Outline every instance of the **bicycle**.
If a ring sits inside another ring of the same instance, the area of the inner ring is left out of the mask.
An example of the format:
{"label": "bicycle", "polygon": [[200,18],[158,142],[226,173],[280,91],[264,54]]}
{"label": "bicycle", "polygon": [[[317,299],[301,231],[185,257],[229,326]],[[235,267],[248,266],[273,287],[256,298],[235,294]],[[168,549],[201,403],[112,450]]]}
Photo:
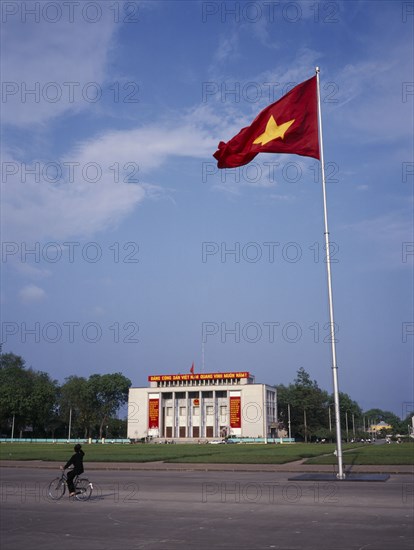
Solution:
{"label": "bicycle", "polygon": [[[75,494],[75,498],[80,501],[85,501],[91,498],[93,488],[93,484],[86,478],[81,478],[78,474],[74,479]],[[49,497],[53,500],[58,500],[62,498],[66,491],[67,481],[67,477],[64,471],[63,471],[60,477],[53,479],[50,483],[48,489],[48,493]]]}

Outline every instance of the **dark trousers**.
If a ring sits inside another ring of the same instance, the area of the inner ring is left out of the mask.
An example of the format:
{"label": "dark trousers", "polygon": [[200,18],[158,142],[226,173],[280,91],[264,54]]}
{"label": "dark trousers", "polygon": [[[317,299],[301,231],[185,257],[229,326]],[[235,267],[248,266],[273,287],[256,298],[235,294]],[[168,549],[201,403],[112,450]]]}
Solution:
{"label": "dark trousers", "polygon": [[69,491],[69,493],[75,492],[74,483],[73,481],[74,479],[78,474],[75,470],[70,470],[67,474],[67,483]]}

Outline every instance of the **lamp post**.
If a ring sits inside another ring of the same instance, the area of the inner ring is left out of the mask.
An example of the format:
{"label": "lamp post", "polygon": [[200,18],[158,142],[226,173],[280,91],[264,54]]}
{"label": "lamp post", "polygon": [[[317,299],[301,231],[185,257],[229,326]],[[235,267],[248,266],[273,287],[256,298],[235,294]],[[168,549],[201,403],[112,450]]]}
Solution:
{"label": "lamp post", "polygon": [[335,404],[333,403],[329,403],[328,408],[328,413],[329,427],[329,431],[332,432],[332,423],[331,410],[331,406]]}
{"label": "lamp post", "polygon": [[328,413],[329,427],[330,437],[332,441],[332,423],[331,406],[335,406],[335,403],[329,403],[328,408]]}
{"label": "lamp post", "polygon": [[346,427],[346,440],[348,444],[349,438],[348,421],[348,411],[347,409],[345,413]]}
{"label": "lamp post", "polygon": [[304,425],[305,439],[305,443],[307,443],[307,423],[306,410],[304,407]]}
{"label": "lamp post", "polygon": [[12,424],[11,441],[12,443],[14,440],[14,436],[15,420],[15,414],[13,414]]}
{"label": "lamp post", "polygon": [[288,434],[290,440],[291,438],[291,427],[290,410],[290,404],[288,404]]}
{"label": "lamp post", "polygon": [[71,433],[72,415],[72,407],[70,407],[69,416],[69,420],[68,437],[68,442],[70,442],[71,437]]}

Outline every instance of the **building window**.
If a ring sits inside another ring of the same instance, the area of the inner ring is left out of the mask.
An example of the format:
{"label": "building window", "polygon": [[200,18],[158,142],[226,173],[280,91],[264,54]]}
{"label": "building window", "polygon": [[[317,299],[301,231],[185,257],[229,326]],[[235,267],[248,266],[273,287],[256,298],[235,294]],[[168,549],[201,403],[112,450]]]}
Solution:
{"label": "building window", "polygon": [[166,410],[166,416],[172,416],[172,407],[167,407]]}
{"label": "building window", "polygon": [[193,407],[193,416],[199,416],[199,407]]}
{"label": "building window", "polygon": [[185,416],[186,414],[186,407],[181,407],[180,406],[179,411],[180,416]]}
{"label": "building window", "polygon": [[206,408],[206,414],[209,415],[213,415],[214,413],[214,407],[211,405],[207,405]]}

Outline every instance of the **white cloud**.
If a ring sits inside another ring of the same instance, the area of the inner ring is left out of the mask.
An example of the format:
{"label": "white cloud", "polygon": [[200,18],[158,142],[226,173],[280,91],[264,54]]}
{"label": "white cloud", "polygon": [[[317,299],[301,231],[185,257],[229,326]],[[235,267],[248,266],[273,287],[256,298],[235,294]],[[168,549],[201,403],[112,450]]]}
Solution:
{"label": "white cloud", "polygon": [[348,138],[357,136],[360,142],[373,141],[387,142],[410,138],[412,134],[412,121],[413,113],[412,102],[405,98],[404,93],[408,81],[412,80],[412,75],[400,60],[405,58],[408,64],[412,64],[412,55],[404,44],[397,44],[391,49],[388,57],[381,60],[366,60],[356,64],[346,66],[332,77],[339,90],[335,97],[339,102],[332,105],[332,119],[337,127],[341,129],[341,133]]}
{"label": "white cloud", "polygon": [[240,57],[239,48],[239,30],[233,28],[231,32],[221,36],[216,50],[213,55],[213,62],[209,70],[212,71],[216,71],[217,64],[223,64]]}
{"label": "white cloud", "polygon": [[40,241],[47,238],[62,239],[78,236],[89,236],[105,228],[113,227],[126,215],[145,197],[145,190],[140,186],[129,184],[116,184],[109,182],[102,181],[98,184],[88,183],[74,183],[55,186],[51,184],[22,183],[3,185],[3,213],[5,224],[4,233],[7,240],[21,240]]}
{"label": "white cloud", "polygon": [[19,297],[22,303],[26,305],[33,303],[37,303],[44,300],[46,296],[45,291],[41,288],[33,284],[29,284],[22,288],[19,292]]}
{"label": "white cloud", "polygon": [[106,310],[101,306],[97,305],[93,307],[92,307],[89,312],[92,315],[98,317],[102,317],[106,314]]}
{"label": "white cloud", "polygon": [[[79,145],[72,154],[67,155],[66,162],[75,160],[84,166],[91,162],[98,162],[102,166],[108,167],[116,162],[122,167],[132,162],[136,162],[139,166],[139,172],[151,170],[164,164],[169,157],[183,157],[202,158],[210,156],[212,150],[217,144],[217,139],[211,137],[198,120],[191,121],[191,114],[182,123],[177,123],[170,121],[156,125],[147,126],[135,129],[120,131],[111,131],[86,141]],[[124,172],[124,177],[128,171],[133,171],[131,167]]]}
{"label": "white cloud", "polygon": [[50,277],[52,273],[49,269],[41,268],[36,267],[28,263],[21,262],[22,255],[24,259],[27,256],[29,258],[33,257],[33,254],[27,254],[20,249],[20,254],[12,258],[11,261],[14,268],[22,275],[30,278],[39,280],[44,279]]}
{"label": "white cloud", "polygon": [[8,174],[3,178],[2,187],[4,227],[4,239],[8,241],[25,240],[35,241],[50,238],[61,240],[73,237],[90,236],[99,231],[114,227],[141,202],[146,198],[159,198],[167,193],[160,185],[143,181],[142,172],[148,177],[152,170],[162,165],[172,157],[209,158],[217,143],[217,138],[211,138],[200,120],[193,120],[191,113],[178,124],[155,125],[129,130],[108,132],[79,144],[57,162],[49,165],[39,161],[32,162],[29,167],[38,166],[38,174],[23,177],[26,165],[16,161],[9,153],[3,156],[5,162],[16,174]]}
{"label": "white cloud", "polygon": [[[110,10],[104,10],[105,17],[95,24],[78,15],[75,22],[71,24],[69,16],[63,17],[55,24],[47,20],[52,17],[52,13],[47,17],[41,14],[38,22],[29,18],[30,23],[22,25],[10,18],[1,28],[4,34],[2,42],[3,48],[2,56],[3,106],[2,113],[3,123],[19,126],[26,126],[30,124],[43,124],[56,117],[68,112],[77,112],[90,106],[97,86],[88,88],[88,83],[95,83],[102,89],[105,79],[105,68],[115,32],[120,27],[111,20]],[[36,2],[41,8],[42,2]]]}

